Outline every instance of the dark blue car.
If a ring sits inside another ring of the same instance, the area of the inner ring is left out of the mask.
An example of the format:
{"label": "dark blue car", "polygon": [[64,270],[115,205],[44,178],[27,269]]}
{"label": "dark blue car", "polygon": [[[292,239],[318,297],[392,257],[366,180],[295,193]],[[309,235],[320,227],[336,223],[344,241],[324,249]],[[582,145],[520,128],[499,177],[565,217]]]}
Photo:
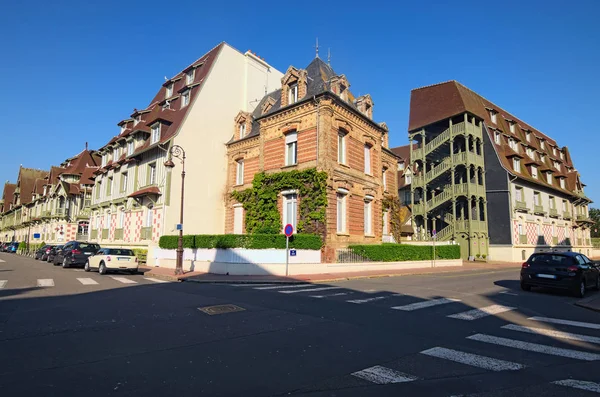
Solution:
{"label": "dark blue car", "polygon": [[16,253],[18,248],[19,244],[18,242],[13,242],[11,243],[10,243],[7,249],[7,252],[12,253]]}

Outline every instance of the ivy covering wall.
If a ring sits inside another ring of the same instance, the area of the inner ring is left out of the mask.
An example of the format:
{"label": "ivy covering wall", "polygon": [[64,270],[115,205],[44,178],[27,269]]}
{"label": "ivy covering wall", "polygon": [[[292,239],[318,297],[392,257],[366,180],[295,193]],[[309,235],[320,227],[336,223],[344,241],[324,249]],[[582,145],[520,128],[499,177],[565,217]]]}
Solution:
{"label": "ivy covering wall", "polygon": [[298,195],[298,218],[297,233],[324,235],[326,223],[327,194],[326,189],[327,173],[313,168],[300,171],[295,170],[270,174],[258,173],[254,176],[252,188],[241,191],[234,191],[231,196],[243,205],[245,212],[245,225],[247,234],[280,234],[282,229],[282,222],[278,206],[278,202],[282,191],[295,190]]}
{"label": "ivy covering wall", "polygon": [[389,196],[385,196],[382,201],[382,208],[384,213],[389,211],[389,223],[390,231],[394,238],[396,242],[400,242],[401,240],[402,221],[401,218],[401,207],[399,199],[397,197]]}

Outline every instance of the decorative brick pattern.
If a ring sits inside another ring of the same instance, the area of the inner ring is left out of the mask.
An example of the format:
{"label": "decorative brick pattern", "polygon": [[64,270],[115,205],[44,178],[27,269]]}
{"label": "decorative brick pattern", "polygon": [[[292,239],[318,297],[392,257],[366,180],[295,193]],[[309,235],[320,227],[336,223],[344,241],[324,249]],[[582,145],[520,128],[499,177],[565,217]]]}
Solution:
{"label": "decorative brick pattern", "polygon": [[141,241],[141,229],[143,225],[143,211],[138,211],[134,213],[133,212],[134,218],[133,240],[132,241],[137,242]]}
{"label": "decorative brick pattern", "polygon": [[285,141],[282,136],[280,138],[269,140],[264,143],[264,170],[270,170],[278,169],[284,166],[284,159]]}
{"label": "decorative brick pattern", "polygon": [[127,242],[132,242],[131,234],[132,214],[131,212],[126,212],[125,216],[124,229],[124,241]]}
{"label": "decorative brick pattern", "polygon": [[110,241],[114,241],[115,239],[115,231],[117,223],[117,215],[115,214],[111,214],[110,217],[111,217],[111,221],[110,223],[111,227],[109,231],[109,239]]}
{"label": "decorative brick pattern", "polygon": [[153,222],[152,241],[157,243],[160,237],[161,217],[162,213],[162,209],[156,209],[152,211],[154,211],[153,218]]}

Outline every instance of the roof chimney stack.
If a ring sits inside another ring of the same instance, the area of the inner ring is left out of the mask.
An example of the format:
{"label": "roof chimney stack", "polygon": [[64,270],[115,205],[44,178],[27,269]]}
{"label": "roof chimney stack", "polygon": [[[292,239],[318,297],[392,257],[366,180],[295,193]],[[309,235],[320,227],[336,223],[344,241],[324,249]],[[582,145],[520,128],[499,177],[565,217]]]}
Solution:
{"label": "roof chimney stack", "polygon": [[85,149],[87,152],[88,148],[88,142],[85,142]]}

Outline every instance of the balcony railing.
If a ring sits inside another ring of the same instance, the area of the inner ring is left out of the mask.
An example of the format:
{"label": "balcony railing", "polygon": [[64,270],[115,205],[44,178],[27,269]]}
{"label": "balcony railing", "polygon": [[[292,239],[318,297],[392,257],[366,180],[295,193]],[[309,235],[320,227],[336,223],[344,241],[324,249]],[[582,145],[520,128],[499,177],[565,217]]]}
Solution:
{"label": "balcony railing", "polygon": [[516,201],[515,204],[515,209],[518,210],[525,211],[529,211],[529,209],[524,201]]}
{"label": "balcony railing", "polygon": [[142,227],[140,236],[141,240],[150,240],[152,236],[152,227]]}
{"label": "balcony railing", "polygon": [[55,215],[58,216],[64,216],[65,214],[65,208],[57,208],[55,211]]}
{"label": "balcony railing", "polygon": [[534,213],[539,214],[544,214],[546,213],[542,205],[535,205],[534,203]]}
{"label": "balcony railing", "polygon": [[563,218],[566,219],[572,219],[571,213],[568,211],[563,211]]}
{"label": "balcony railing", "polygon": [[554,217],[558,217],[558,210],[555,208],[550,208],[549,211],[549,216]]}
{"label": "balcony railing", "polygon": [[77,217],[79,219],[89,219],[91,212],[89,208],[84,208],[80,210],[79,211]]}
{"label": "balcony railing", "polygon": [[588,216],[584,214],[577,214],[577,218],[575,218],[579,221],[583,221],[588,220]]}
{"label": "balcony railing", "polygon": [[97,240],[97,238],[98,230],[96,229],[92,230],[91,229],[90,236],[90,240]]}
{"label": "balcony railing", "polygon": [[86,233],[77,233],[76,236],[76,240],[79,241],[88,241],[88,234]]}
{"label": "balcony railing", "polygon": [[558,246],[558,237],[552,237],[552,245],[556,246],[557,244]]}
{"label": "balcony railing", "polygon": [[519,235],[519,243],[522,244],[527,244],[528,241],[527,236],[528,235]]}
{"label": "balcony railing", "polygon": [[114,234],[114,239],[117,240],[123,240],[123,230],[122,228],[120,229],[115,229]]}
{"label": "balcony railing", "polygon": [[102,229],[101,233],[102,239],[108,239],[109,233],[109,229]]}

